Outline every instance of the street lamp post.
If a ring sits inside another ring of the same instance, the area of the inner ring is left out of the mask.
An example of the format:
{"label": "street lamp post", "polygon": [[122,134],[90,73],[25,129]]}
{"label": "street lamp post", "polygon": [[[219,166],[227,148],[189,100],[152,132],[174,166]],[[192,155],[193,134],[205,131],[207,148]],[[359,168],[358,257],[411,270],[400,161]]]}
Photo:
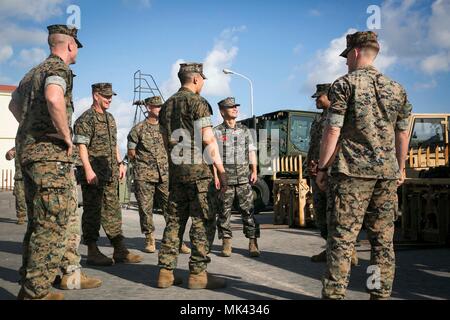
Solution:
{"label": "street lamp post", "polygon": [[251,112],[253,120],[255,118],[254,111],[254,106],[253,85],[252,81],[247,77],[241,74],[234,71],[228,69],[224,69],[223,72],[228,75],[231,74],[239,76],[247,80],[250,84],[250,88],[251,104]]}

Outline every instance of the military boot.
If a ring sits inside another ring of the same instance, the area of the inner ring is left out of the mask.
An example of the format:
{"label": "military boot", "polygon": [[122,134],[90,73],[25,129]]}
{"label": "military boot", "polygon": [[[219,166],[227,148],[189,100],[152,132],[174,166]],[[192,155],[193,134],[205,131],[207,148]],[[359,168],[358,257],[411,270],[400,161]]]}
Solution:
{"label": "military boot", "polygon": [[183,283],[182,282],[181,278],[177,277],[174,276],[174,274],[173,270],[169,270],[164,268],[160,268],[159,274],[157,282],[157,287],[161,289],[169,288],[170,287],[174,285],[180,285]]}
{"label": "military boot", "polygon": [[314,262],[318,263],[327,262],[326,250],[325,250],[320,253],[311,257],[311,261]]}
{"label": "military boot", "polygon": [[231,238],[225,238],[224,237],[223,242],[222,256],[226,257],[230,257],[232,253],[232,242]]}
{"label": "military boot", "polygon": [[130,263],[130,264],[142,262],[143,258],[139,255],[131,253],[125,246],[121,237],[117,237],[119,238],[112,239],[111,241],[114,247],[114,251],[113,256],[114,261],[118,263]]}
{"label": "military boot", "polygon": [[207,273],[207,271],[204,271],[199,274],[194,274],[190,273],[188,283],[188,288],[191,289],[216,289],[225,288],[226,286],[226,281],[223,279],[214,276]]}
{"label": "military boot", "polygon": [[114,260],[110,258],[101,253],[97,246],[96,242],[92,242],[87,245],[88,247],[87,265],[98,266],[110,266],[114,264]]}
{"label": "military boot", "polygon": [[17,300],[64,300],[64,294],[60,293],[52,292],[50,292],[46,295],[41,297],[35,298],[34,298],[27,294],[25,290],[22,287],[17,297]]}
{"label": "military boot", "polygon": [[25,218],[26,217],[19,217],[17,220],[16,224],[19,225],[24,225],[26,221]]}
{"label": "military boot", "polygon": [[191,250],[183,241],[179,252],[182,254],[191,254]]}
{"label": "military boot", "polygon": [[85,274],[78,270],[70,275],[65,275],[61,278],[60,289],[63,290],[70,290],[91,289],[101,287],[102,283],[100,279],[89,277]]}
{"label": "military boot", "polygon": [[147,253],[153,253],[156,251],[156,247],[155,238],[153,233],[151,233],[146,235],[145,243],[145,247],[143,251]]}
{"label": "military boot", "polygon": [[255,239],[250,239],[249,242],[249,251],[250,257],[259,257],[260,255],[260,253],[257,242],[257,241],[256,237]]}
{"label": "military boot", "polygon": [[351,265],[354,266],[358,266],[358,263],[359,261],[356,248],[354,248],[351,259]]}

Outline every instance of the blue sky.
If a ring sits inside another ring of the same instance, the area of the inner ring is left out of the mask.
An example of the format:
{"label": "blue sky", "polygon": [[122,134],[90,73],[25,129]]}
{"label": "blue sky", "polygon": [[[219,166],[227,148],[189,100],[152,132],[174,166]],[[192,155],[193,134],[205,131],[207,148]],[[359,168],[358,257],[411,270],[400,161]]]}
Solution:
{"label": "blue sky", "polygon": [[123,135],[129,129],[134,113],[130,102],[133,98],[133,73],[139,69],[154,76],[167,98],[179,86],[176,78],[177,64],[180,60],[204,62],[209,81],[204,93],[214,107],[224,96],[233,95],[242,103],[241,113],[245,116],[250,115],[248,82],[235,76],[225,76],[219,72],[226,66],[253,79],[255,90],[255,111],[257,115],[281,109],[293,109],[314,110],[314,101],[310,98],[316,82],[330,82],[346,72],[345,60],[337,55],[345,48],[345,34],[353,29],[367,30],[368,5],[378,5],[381,9],[381,29],[377,31],[382,42],[382,52],[379,58],[380,69],[405,86],[415,112],[450,112],[447,92],[450,87],[450,0],[323,1],[243,0],[151,0],[81,1],[51,0],[34,1],[16,0],[0,0],[0,84],[17,84],[25,72],[47,56],[46,37],[46,26],[55,23],[65,23],[68,16],[65,9],[72,3],[81,8],[81,29],[78,36],[86,48],[80,50],[78,63],[72,67],[76,75],[74,94],[78,113],[90,105],[90,85],[95,82],[112,82],[118,94],[113,108]]}

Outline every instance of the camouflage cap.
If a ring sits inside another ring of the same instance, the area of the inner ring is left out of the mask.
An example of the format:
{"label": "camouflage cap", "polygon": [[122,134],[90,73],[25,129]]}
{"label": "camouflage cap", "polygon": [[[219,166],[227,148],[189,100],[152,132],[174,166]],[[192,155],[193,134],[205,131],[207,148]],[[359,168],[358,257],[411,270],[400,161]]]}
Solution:
{"label": "camouflage cap", "polygon": [[199,63],[182,63],[184,64],[180,64],[180,69],[178,75],[186,73],[196,73],[200,74],[203,78],[203,79],[207,79],[205,75],[203,73],[203,64]]}
{"label": "camouflage cap", "polygon": [[163,104],[162,98],[159,96],[152,96],[154,97],[150,97],[144,100],[145,105],[148,106],[148,105],[153,106],[162,106]]}
{"label": "camouflage cap", "polygon": [[378,42],[378,37],[376,33],[371,31],[366,31],[364,32],[355,32],[357,33],[347,35],[347,49],[342,52],[340,56],[346,58],[347,58],[348,53],[353,49],[359,47],[369,47],[373,48],[377,50],[380,50],[380,46]]}
{"label": "camouflage cap", "polygon": [[83,46],[77,37],[78,30],[74,27],[70,27],[66,25],[51,25],[47,27],[49,34],[49,35],[56,34],[62,34],[67,35],[73,37],[75,41],[77,44],[78,48],[83,48]]}
{"label": "camouflage cap", "polygon": [[97,83],[92,85],[92,91],[100,93],[101,95],[108,96],[118,95],[112,90],[112,84],[110,83]]}
{"label": "camouflage cap", "polygon": [[327,95],[329,91],[330,87],[331,89],[331,84],[329,83],[325,84],[319,84],[315,87],[317,87],[316,92],[312,97],[313,98],[317,98],[323,95]]}
{"label": "camouflage cap", "polygon": [[218,103],[220,109],[221,108],[225,108],[237,106],[240,106],[240,104],[237,104],[234,97],[229,97],[223,100]]}

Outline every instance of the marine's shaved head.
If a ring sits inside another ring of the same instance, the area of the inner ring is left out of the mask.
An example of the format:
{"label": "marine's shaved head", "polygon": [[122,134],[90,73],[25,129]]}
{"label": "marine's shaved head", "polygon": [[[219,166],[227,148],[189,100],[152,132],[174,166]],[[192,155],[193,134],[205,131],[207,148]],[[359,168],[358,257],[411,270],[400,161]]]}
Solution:
{"label": "marine's shaved head", "polygon": [[48,43],[51,49],[55,48],[62,45],[66,45],[70,43],[74,42],[74,39],[70,36],[63,34],[51,34],[48,38]]}

